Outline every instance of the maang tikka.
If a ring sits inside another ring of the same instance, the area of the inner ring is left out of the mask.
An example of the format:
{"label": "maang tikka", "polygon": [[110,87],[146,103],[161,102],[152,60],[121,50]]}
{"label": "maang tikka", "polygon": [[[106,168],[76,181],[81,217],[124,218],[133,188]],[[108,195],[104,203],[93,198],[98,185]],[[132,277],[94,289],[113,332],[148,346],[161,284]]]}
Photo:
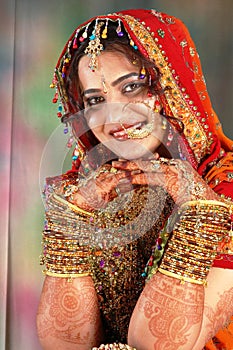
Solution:
{"label": "maang tikka", "polygon": [[98,22],[98,19],[96,19],[95,27],[94,28],[90,37],[89,38],[89,43],[87,47],[84,52],[88,56],[90,57],[90,61],[88,67],[94,72],[98,67],[98,57],[100,54],[104,49],[104,48],[101,42],[100,41],[100,32],[102,25],[103,27],[104,22]]}

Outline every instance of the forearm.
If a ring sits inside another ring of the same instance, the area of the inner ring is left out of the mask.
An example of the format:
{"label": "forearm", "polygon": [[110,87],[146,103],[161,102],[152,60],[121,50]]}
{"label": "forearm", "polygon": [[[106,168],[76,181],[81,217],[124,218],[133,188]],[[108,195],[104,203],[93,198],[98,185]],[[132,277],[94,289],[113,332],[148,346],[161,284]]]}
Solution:
{"label": "forearm", "polygon": [[[184,206],[184,210],[179,221],[175,226],[157,273],[152,272],[153,277],[148,282],[136,307],[129,330],[129,337],[130,345],[136,346],[141,350],[168,348],[178,350],[186,350],[193,349],[199,337],[206,337],[210,326],[203,328],[203,322],[206,322],[204,311],[204,298],[207,305],[214,301],[210,291],[214,291],[213,277],[210,286],[204,287],[209,281],[209,270],[216,255],[219,239],[223,236],[228,234],[230,227],[228,206],[220,203],[204,201],[190,203]],[[222,326],[233,310],[228,306],[227,310],[221,309],[224,313],[218,323],[218,327]],[[222,279],[218,277],[218,289],[229,294],[229,286],[225,286]],[[146,325],[143,334],[138,322]],[[218,312],[215,305],[213,314],[218,316]],[[212,324],[211,337],[216,332]]]}
{"label": "forearm", "polygon": [[204,346],[218,331],[226,326],[230,320],[230,319],[233,314],[233,270],[230,269],[212,268],[208,276],[208,286],[205,290],[204,312],[202,326],[200,334],[198,339],[193,349],[194,350],[201,350]]}
{"label": "forearm", "polygon": [[186,350],[192,350],[201,330],[204,300],[204,287],[201,285],[187,283],[181,284],[179,280],[157,273],[152,278],[146,285],[143,292],[140,297],[135,309],[130,323],[129,332],[129,344],[141,350],[149,350],[153,348],[155,350],[163,349]]}
{"label": "forearm", "polygon": [[37,322],[38,334],[43,350],[78,350],[86,350],[98,345],[103,341],[103,335],[97,297],[92,279],[90,276],[75,278],[71,280],[64,278],[46,276],[38,309]]}

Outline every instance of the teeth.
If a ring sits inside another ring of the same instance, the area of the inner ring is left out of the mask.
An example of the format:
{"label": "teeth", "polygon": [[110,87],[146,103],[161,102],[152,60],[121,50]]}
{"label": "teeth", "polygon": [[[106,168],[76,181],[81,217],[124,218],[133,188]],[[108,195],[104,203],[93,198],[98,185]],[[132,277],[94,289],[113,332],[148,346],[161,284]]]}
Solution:
{"label": "teeth", "polygon": [[[121,137],[127,134],[125,130],[121,130],[123,131],[118,131],[113,133],[113,136],[116,137]],[[137,129],[142,127],[142,123],[140,121],[139,123],[132,126],[133,127],[126,128],[127,130],[128,131]]]}

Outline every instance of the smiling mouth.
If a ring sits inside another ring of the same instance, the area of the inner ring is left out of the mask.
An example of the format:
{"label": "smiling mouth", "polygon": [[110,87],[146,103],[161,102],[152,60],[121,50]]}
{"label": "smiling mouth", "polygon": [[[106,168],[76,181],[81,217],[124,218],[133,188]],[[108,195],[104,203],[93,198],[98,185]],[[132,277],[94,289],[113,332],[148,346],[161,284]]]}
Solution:
{"label": "smiling mouth", "polygon": [[122,128],[115,131],[111,131],[110,133],[115,139],[120,140],[125,140],[129,139],[129,134],[136,131],[137,130],[139,131],[143,129],[144,126],[145,128],[146,123],[144,122],[140,122],[131,126],[127,126],[122,124]]}

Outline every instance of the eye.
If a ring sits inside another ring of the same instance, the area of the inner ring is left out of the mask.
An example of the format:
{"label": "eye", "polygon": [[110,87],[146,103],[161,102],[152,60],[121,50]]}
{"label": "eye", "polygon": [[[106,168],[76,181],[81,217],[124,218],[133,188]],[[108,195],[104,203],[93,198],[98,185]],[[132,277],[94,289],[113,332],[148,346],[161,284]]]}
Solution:
{"label": "eye", "polygon": [[94,96],[87,98],[85,102],[86,106],[90,107],[93,106],[97,105],[105,101],[104,97],[100,96]]}
{"label": "eye", "polygon": [[135,92],[139,92],[145,88],[146,84],[145,82],[133,82],[129,83],[124,86],[123,87],[122,92],[127,94],[128,93]]}

